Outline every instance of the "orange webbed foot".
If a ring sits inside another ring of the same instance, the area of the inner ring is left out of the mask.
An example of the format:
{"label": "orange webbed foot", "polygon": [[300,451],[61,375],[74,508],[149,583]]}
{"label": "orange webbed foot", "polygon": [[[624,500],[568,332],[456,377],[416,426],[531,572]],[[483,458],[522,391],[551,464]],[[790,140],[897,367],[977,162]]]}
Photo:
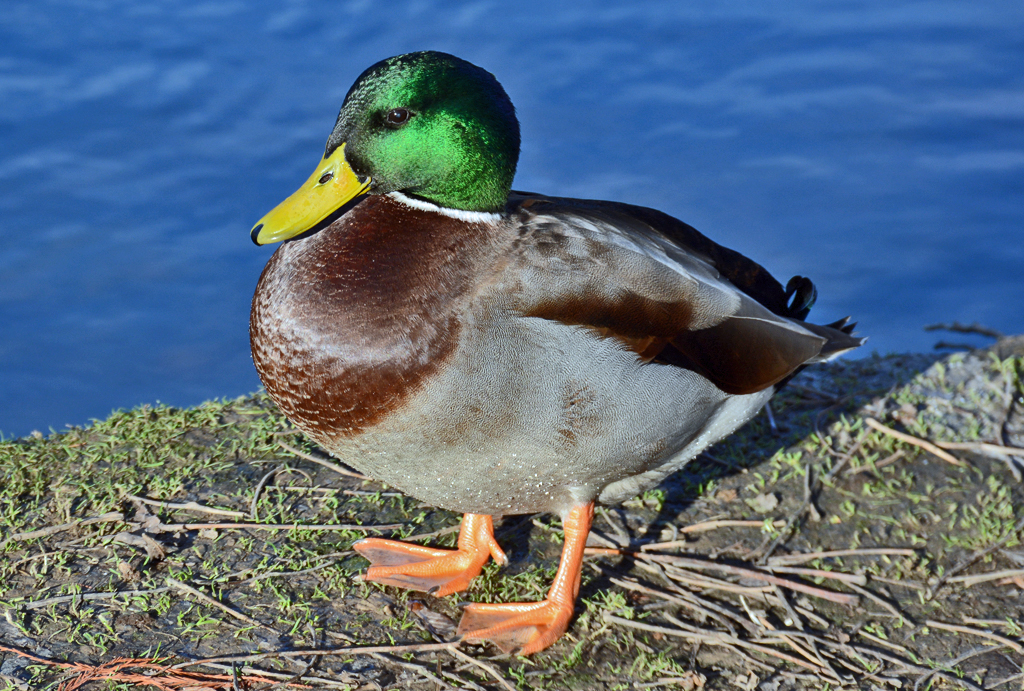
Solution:
{"label": "orange webbed foot", "polygon": [[547,648],[560,638],[567,629],[574,610],[574,601],[562,602],[549,599],[540,602],[495,604],[475,603],[466,606],[457,632],[466,641],[486,641],[494,644],[506,654],[518,650],[519,655],[529,655]]}
{"label": "orange webbed foot", "polygon": [[568,628],[580,586],[582,559],[587,536],[592,522],[594,506],[593,502],[573,507],[563,521],[565,539],[559,567],[546,599],[539,602],[494,604],[475,603],[466,605],[457,632],[465,641],[490,641],[506,653],[518,650],[519,655],[529,655],[545,649],[557,641]]}
{"label": "orange webbed foot", "polygon": [[413,590],[427,592],[439,597],[464,590],[479,573],[490,556],[503,565],[507,559],[493,537],[493,519],[488,515],[466,514],[461,525],[457,550],[436,549],[403,542],[369,537],[359,541],[352,547],[373,564],[362,579]]}

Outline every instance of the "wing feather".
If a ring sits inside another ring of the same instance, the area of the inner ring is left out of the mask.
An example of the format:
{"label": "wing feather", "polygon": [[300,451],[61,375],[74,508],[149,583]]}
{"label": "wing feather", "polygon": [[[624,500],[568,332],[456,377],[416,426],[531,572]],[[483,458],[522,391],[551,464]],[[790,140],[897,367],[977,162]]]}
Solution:
{"label": "wing feather", "polygon": [[[756,263],[716,244],[682,222],[653,210],[608,202],[594,202],[536,196],[515,197],[520,225],[517,303],[514,308],[524,315],[589,328],[604,337],[615,338],[643,359],[659,361],[698,371],[726,393],[744,394],[762,390],[782,380],[821,353],[833,331],[857,346],[860,341],[830,327],[805,328],[800,320],[787,315],[787,296],[781,284]],[[798,306],[804,314],[808,305]]]}

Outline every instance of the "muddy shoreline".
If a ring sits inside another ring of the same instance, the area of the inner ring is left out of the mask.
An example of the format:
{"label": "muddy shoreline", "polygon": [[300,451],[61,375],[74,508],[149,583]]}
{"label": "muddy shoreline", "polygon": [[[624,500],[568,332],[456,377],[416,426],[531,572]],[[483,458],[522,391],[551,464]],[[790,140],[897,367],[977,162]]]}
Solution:
{"label": "muddy shoreline", "polygon": [[316,688],[377,689],[591,689],[682,688],[783,690],[814,687],[1024,689],[1024,488],[1013,447],[1024,447],[1024,337],[1002,339],[991,349],[948,355],[888,355],[809,368],[772,401],[774,429],[765,413],[643,497],[598,512],[576,617],[567,635],[552,648],[526,660],[483,646],[449,646],[461,601],[532,600],[543,596],[559,555],[556,517],[508,516],[495,530],[511,561],[503,570],[492,566],[461,597],[420,597],[355,579],[366,565],[348,547],[365,534],[413,537],[435,545],[451,545],[458,516],[424,506],[375,482],[337,472],[323,453],[295,432],[262,394],[184,409],[144,406],[65,433],[0,442],[0,688],[77,688],[264,688],[283,683]]}

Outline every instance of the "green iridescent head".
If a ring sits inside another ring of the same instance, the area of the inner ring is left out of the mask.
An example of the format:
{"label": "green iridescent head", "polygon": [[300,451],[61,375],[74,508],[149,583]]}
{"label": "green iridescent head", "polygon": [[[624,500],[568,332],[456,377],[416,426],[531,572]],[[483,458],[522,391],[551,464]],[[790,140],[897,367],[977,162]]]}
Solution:
{"label": "green iridescent head", "polygon": [[330,223],[351,201],[363,195],[398,192],[448,208],[484,213],[504,210],[518,160],[520,140],[519,127],[511,101],[492,74],[452,55],[428,51],[393,57],[380,62],[366,70],[349,90],[318,167],[298,190],[262,218],[250,232],[254,242],[261,245],[285,240]]}
{"label": "green iridescent head", "polygon": [[325,158],[344,143],[345,157],[357,175],[371,178],[370,193],[399,191],[451,208],[476,211],[496,211],[504,208],[517,163],[520,143],[519,127],[511,101],[493,75],[475,65],[448,54],[429,51],[402,55],[384,60],[367,69],[349,90],[326,148]]}

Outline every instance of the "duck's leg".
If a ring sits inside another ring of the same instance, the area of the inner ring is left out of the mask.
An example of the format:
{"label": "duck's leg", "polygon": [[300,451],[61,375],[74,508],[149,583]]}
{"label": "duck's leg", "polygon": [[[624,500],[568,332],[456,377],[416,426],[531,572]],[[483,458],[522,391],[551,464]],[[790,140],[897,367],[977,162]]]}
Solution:
{"label": "duck's leg", "polygon": [[566,630],[573,613],[575,601],[579,590],[584,549],[593,519],[594,502],[573,507],[563,519],[564,541],[559,567],[546,599],[540,602],[495,604],[475,603],[465,607],[457,632],[466,640],[492,642],[506,653],[520,648],[519,654],[528,655],[544,649],[554,643]]}
{"label": "duck's leg", "polygon": [[506,564],[507,558],[494,539],[492,516],[465,513],[460,529],[457,550],[436,549],[398,541],[375,538],[362,539],[352,547],[373,564],[362,579],[429,593],[439,597],[466,589],[473,578],[479,575],[489,556],[500,564]]}

